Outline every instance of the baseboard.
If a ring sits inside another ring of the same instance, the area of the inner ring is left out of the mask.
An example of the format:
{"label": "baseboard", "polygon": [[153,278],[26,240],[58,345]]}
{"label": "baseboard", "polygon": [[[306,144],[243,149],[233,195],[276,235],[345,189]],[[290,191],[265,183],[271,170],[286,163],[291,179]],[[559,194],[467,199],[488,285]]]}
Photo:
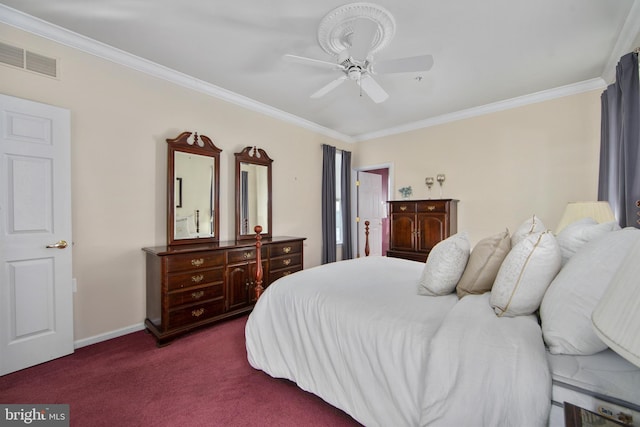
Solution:
{"label": "baseboard", "polygon": [[135,332],[140,331],[145,329],[144,323],[140,323],[116,330],[79,340],[74,341],[74,347],[75,349],[98,343],[104,341],[115,338]]}

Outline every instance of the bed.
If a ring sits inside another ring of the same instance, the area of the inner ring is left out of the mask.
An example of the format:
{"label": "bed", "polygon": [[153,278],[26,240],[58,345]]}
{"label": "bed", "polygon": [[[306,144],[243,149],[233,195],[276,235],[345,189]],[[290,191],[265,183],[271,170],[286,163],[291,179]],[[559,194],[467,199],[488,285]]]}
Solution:
{"label": "bed", "polygon": [[[315,267],[282,278],[270,285],[260,297],[247,322],[246,343],[249,364],[275,378],[285,378],[349,414],[365,426],[499,426],[543,426],[549,424],[554,390],[567,387],[551,369],[554,365],[541,321],[548,317],[551,326],[565,319],[554,319],[554,299],[546,304],[546,315],[537,310],[562,270],[572,271],[563,264],[559,237],[538,228],[544,225],[533,217],[511,235],[506,232],[491,237],[492,257],[483,256],[480,271],[475,253],[485,242],[485,238],[471,250],[460,243],[467,235],[453,236],[435,247],[426,263],[386,257],[367,257]],[[477,289],[460,297],[458,288],[470,268],[474,281],[491,280],[490,291]],[[506,292],[502,283],[513,281],[516,276],[517,291]],[[628,232],[624,239],[626,249],[640,234]],[[520,248],[524,245],[537,256],[524,256]],[[431,291],[423,292],[426,278],[431,279]],[[577,269],[591,257],[592,253],[575,263]],[[493,264],[494,273],[486,273],[487,264]],[[507,294],[509,299],[506,305],[500,302]],[[612,247],[609,241],[598,245]],[[567,281],[565,273],[559,282]]]}

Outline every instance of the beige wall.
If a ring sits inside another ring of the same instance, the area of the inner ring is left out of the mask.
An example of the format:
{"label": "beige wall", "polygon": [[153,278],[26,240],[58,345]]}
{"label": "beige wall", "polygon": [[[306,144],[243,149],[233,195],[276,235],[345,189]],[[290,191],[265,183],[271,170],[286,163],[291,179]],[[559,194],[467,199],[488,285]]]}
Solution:
{"label": "beige wall", "polygon": [[305,243],[305,267],[320,264],[321,221],[320,200],[322,153],[321,144],[326,143],[344,148],[345,144],[301,128],[196,92],[0,24],[0,40],[60,59],[60,79],[56,80],[0,65],[0,93],[66,108],[71,111],[72,157],[73,273],[78,285],[74,300],[75,339],[80,340],[142,323],[145,316],[145,279],[143,247],[166,244],[166,138],[172,138],[184,131],[197,131],[212,138],[221,150],[221,239],[234,239],[234,188],[235,152],[254,144],[264,149],[273,160],[273,234],[308,237]]}
{"label": "beige wall", "polygon": [[[527,217],[536,214],[548,228],[554,230],[568,201],[595,200],[597,195],[600,119],[600,90],[581,94],[557,99],[360,143],[354,156],[354,167],[360,167],[390,162],[394,167],[392,198],[399,198],[398,188],[411,185],[413,189],[413,198],[428,198],[428,193],[424,181],[425,177],[442,173],[446,175],[442,197],[459,199],[458,229],[468,231],[472,243],[506,228],[513,230]],[[432,191],[432,198],[439,198],[440,192],[437,182]]]}
{"label": "beige wall", "polygon": [[353,151],[353,167],[393,163],[395,188],[412,184],[415,197],[426,196],[424,176],[447,173],[444,196],[460,199],[460,229],[467,229],[474,240],[507,227],[513,228],[527,216],[536,213],[552,228],[559,218],[564,204],[569,200],[594,199],[596,190],[599,124],[599,93],[588,93],[357,144],[350,145],[201,94],[0,24],[0,40],[60,59],[61,75],[59,81],[0,65],[0,93],[68,108],[72,116],[73,271],[79,286],[74,298],[75,340],[83,340],[142,323],[145,316],[144,256],[140,247],[165,244],[166,139],[193,129],[212,138],[222,151],[221,162],[221,239],[234,238],[234,153],[251,144],[264,148],[273,159],[273,234],[308,237],[305,246],[305,268],[320,264],[321,227],[320,204],[322,142]]}

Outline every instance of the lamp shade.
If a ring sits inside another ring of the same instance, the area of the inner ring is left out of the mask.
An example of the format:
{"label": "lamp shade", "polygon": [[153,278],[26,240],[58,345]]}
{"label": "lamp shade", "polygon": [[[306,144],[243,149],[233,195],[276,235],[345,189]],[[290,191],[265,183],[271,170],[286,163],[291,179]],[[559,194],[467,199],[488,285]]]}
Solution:
{"label": "lamp shade", "polygon": [[610,206],[607,201],[588,201],[584,202],[571,202],[567,204],[563,215],[556,229],[556,234],[558,233],[568,225],[578,220],[585,218],[591,218],[600,223],[615,221],[616,219]]}
{"label": "lamp shade", "polygon": [[595,333],[613,350],[640,368],[640,237],[639,237],[620,267],[592,314],[592,321]]}

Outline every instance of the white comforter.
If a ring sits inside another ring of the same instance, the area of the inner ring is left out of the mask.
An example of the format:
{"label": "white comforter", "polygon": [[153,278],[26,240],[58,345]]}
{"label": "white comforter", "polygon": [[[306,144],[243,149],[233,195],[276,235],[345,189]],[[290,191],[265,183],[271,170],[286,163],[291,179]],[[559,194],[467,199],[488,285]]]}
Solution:
{"label": "white comforter", "polygon": [[539,426],[546,424],[550,403],[551,382],[540,330],[534,317],[497,318],[489,305],[489,294],[466,297],[459,301],[455,293],[437,298],[417,295],[417,286],[424,264],[395,258],[370,257],[334,263],[310,269],[282,278],[267,288],[249,317],[246,328],[246,346],[250,365],[274,377],[292,380],[300,387],[319,396],[329,403],[341,409],[366,426],[500,426]]}

